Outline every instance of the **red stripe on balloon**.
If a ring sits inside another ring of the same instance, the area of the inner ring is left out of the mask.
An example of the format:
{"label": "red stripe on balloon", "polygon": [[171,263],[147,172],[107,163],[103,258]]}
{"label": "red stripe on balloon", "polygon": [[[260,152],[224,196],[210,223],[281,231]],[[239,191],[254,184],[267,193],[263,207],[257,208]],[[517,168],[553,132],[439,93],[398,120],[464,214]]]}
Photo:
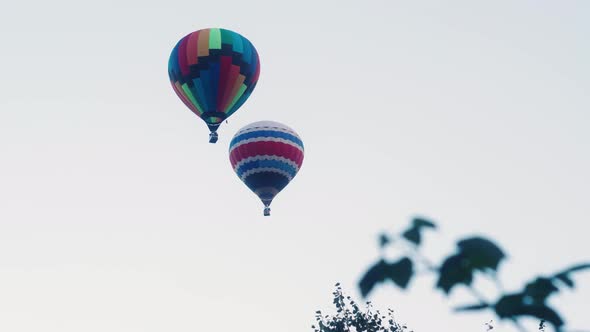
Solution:
{"label": "red stripe on balloon", "polygon": [[197,31],[190,34],[187,39],[187,44],[186,49],[187,53],[187,62],[189,66],[194,65],[198,63],[198,39],[199,31]]}
{"label": "red stripe on balloon", "polygon": [[221,56],[220,65],[220,71],[218,84],[217,91],[217,100],[216,98],[218,109],[219,111],[223,111],[223,107],[221,107],[224,102],[224,97],[226,88],[228,84],[228,78],[230,71],[232,63],[232,58],[229,56]]}
{"label": "red stripe on balloon", "polygon": [[235,148],[230,154],[230,160],[234,168],[237,163],[246,158],[257,156],[268,155],[282,157],[291,160],[300,168],[303,160],[303,152],[296,147],[286,143],[271,141],[257,141],[243,144]]}
{"label": "red stripe on balloon", "polygon": [[178,53],[179,63],[182,75],[188,75],[189,73],[189,69],[187,61],[187,49],[186,51],[187,43],[187,39],[186,37],[181,40],[179,47]]}
{"label": "red stripe on balloon", "polygon": [[235,84],[238,79],[240,67],[235,65],[231,65],[228,76],[228,80],[225,89],[223,93],[222,103],[220,109],[224,113],[229,104],[233,99],[234,95],[231,93],[234,89]]}

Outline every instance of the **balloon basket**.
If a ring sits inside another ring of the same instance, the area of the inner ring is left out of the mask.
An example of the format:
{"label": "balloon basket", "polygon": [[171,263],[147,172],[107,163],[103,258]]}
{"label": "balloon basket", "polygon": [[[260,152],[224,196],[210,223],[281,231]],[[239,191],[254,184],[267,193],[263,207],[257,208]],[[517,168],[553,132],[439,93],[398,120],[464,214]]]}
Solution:
{"label": "balloon basket", "polygon": [[270,216],[270,209],[269,207],[265,207],[264,210],[264,216]]}
{"label": "balloon basket", "polygon": [[209,136],[209,143],[216,143],[218,140],[218,134],[215,132],[211,132]]}

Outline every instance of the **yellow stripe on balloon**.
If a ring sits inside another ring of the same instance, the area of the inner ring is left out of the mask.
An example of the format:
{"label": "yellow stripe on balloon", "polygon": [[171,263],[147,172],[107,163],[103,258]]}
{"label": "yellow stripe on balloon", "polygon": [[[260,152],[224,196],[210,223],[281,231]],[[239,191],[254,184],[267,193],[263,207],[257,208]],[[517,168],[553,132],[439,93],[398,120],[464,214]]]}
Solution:
{"label": "yellow stripe on balloon", "polygon": [[198,50],[197,55],[200,56],[208,56],[209,54],[209,38],[210,30],[203,30],[199,32],[198,41]]}

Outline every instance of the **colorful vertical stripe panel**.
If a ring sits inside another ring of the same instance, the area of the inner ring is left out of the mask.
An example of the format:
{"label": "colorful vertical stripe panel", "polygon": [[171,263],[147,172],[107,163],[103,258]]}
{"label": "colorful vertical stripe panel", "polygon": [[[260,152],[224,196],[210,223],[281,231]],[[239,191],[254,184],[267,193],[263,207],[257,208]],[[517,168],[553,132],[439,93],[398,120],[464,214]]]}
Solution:
{"label": "colorful vertical stripe panel", "polygon": [[256,86],[260,72],[260,64],[258,54],[251,42],[239,34],[230,30],[215,28],[201,30],[188,34],[177,43],[170,56],[168,68],[169,77],[173,88],[177,95],[188,108],[207,123],[210,129],[214,131],[220,123],[233,114],[248,98]]}

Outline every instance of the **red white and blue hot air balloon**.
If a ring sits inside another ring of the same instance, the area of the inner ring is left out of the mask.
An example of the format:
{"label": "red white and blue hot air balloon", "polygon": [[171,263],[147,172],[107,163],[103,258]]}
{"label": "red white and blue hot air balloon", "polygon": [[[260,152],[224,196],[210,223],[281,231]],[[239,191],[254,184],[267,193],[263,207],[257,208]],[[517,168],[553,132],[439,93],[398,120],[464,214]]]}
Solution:
{"label": "red white and blue hot air balloon", "polygon": [[287,126],[277,122],[267,121],[259,121],[244,127],[237,132],[230,143],[229,152],[231,165],[238,176],[261,200],[265,206],[264,211],[265,216],[270,215],[270,205],[275,196],[293,179],[301,167],[304,157],[304,148],[302,140],[295,131]]}

